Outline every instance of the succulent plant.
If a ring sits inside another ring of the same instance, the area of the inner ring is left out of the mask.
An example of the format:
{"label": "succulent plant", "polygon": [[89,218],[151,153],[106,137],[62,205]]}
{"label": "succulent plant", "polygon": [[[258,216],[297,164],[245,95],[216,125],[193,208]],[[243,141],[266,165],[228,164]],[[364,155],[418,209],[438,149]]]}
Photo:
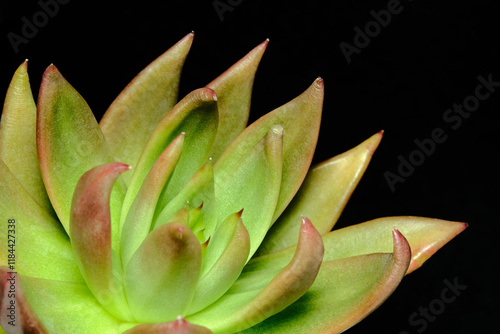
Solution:
{"label": "succulent plant", "polygon": [[52,64],[45,70],[37,103],[33,100],[25,62],[17,69],[6,95],[0,131],[0,219],[1,326],[8,333],[286,333],[342,332],[366,317],[394,291],[403,277],[421,266],[430,256],[465,228],[467,224],[420,217],[387,217],[331,231],[347,201],[359,181],[381,139],[380,131],[353,149],[310,168],[319,132],[324,86],[320,77],[302,94],[247,126],[254,76],[268,41],[263,42],[211,83],[177,101],[180,73],[194,36],[190,33],[146,68],[117,97],[98,124],[86,102]]}

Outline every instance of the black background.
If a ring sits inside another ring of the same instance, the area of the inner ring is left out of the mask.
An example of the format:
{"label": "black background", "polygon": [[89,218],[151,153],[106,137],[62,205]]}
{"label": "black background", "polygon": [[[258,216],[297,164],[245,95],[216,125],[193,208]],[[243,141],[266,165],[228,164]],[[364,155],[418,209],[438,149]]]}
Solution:
{"label": "black background", "polygon": [[[435,333],[500,333],[498,326],[498,216],[494,210],[498,201],[498,176],[500,87],[454,131],[442,118],[445,111],[474,93],[479,75],[500,82],[500,30],[498,26],[499,6],[494,0],[467,1],[401,0],[402,10],[348,63],[339,46],[343,42],[353,45],[356,26],[362,29],[373,19],[369,11],[387,9],[388,0],[350,0],[294,2],[253,0],[219,0],[233,9],[219,14],[211,0],[199,4],[187,1],[94,3],[74,0],[59,6],[58,13],[39,26],[37,33],[16,51],[7,37],[11,32],[22,36],[23,16],[29,21],[43,8],[35,1],[3,0],[0,4],[0,91],[5,92],[14,71],[25,58],[30,58],[29,71],[35,97],[44,68],[52,62],[85,98],[98,119],[121,90],[141,69],[191,31],[195,31],[195,39],[183,70],[180,97],[195,89],[205,85],[266,38],[271,40],[258,71],[254,87],[251,121],[300,94],[319,76],[324,77],[326,90],[322,127],[314,162],[319,162],[353,147],[381,129],[385,130],[384,138],[369,167],[338,223],[340,227],[384,216],[409,215],[433,217],[470,223],[469,228],[442,249],[419,270],[406,277],[388,301],[365,320],[347,332],[352,333],[384,332]],[[443,128],[448,138],[402,183],[397,183],[393,192],[384,177],[386,171],[397,173],[400,155],[406,158],[417,149],[414,140],[429,139],[434,128]],[[446,281],[456,280],[468,288],[423,328],[409,324],[410,315],[440,298]]]}

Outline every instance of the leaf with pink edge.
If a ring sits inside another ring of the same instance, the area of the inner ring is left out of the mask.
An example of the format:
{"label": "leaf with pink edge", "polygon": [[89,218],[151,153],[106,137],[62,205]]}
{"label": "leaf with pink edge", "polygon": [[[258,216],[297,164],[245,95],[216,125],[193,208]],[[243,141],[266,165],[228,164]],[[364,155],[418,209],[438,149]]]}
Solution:
{"label": "leaf with pink edge", "polygon": [[112,240],[118,232],[112,231],[109,203],[111,190],[114,183],[121,173],[131,169],[128,165],[120,163],[110,163],[92,169],[84,174],[78,182],[74,193],[71,210],[70,231],[71,242],[79,268],[89,288],[100,303],[105,306],[108,311],[115,316],[124,319],[132,319],[120,280],[122,276],[122,266],[116,251],[112,247]]}
{"label": "leaf with pink edge", "polygon": [[400,217],[390,217],[380,218],[333,231],[325,235],[323,239],[327,250],[325,254],[325,259],[329,260],[377,252],[389,252],[391,245],[388,230],[395,228],[405,235],[410,245],[412,254],[408,272],[409,273],[417,269],[438,250],[448,242],[460,233],[467,227],[466,223],[455,222],[431,218],[405,216]]}
{"label": "leaf with pink edge", "polygon": [[[407,217],[393,217],[379,218],[374,220],[332,231],[322,236],[325,247],[324,261],[328,261],[360,255],[382,252],[390,252],[392,245],[389,231],[395,227],[404,234],[411,248],[412,255],[407,274],[417,269],[438,250],[467,227],[467,223],[462,223],[430,218],[405,216]],[[276,252],[262,256],[253,258],[245,267],[244,272],[263,271],[278,268],[283,268],[293,255],[295,246],[291,246]]]}
{"label": "leaf with pink edge", "polygon": [[310,170],[296,195],[290,204],[271,228],[257,253],[258,256],[263,255],[291,246],[296,242],[299,232],[299,227],[296,223],[301,215],[309,217],[320,234],[324,234],[330,231],[333,227],[365,171],[382,137],[382,132],[379,132],[352,149],[331,159],[321,163]]}
{"label": "leaf with pink edge", "polygon": [[268,43],[268,39],[255,48],[221,75],[206,86],[215,91],[218,97],[219,127],[214,145],[210,156],[216,161],[223,152],[231,143],[246,127],[249,115],[253,83],[256,71]]}
{"label": "leaf with pink edge", "polygon": [[381,253],[364,255],[324,262],[314,283],[306,294],[296,302],[283,311],[242,333],[341,333],[356,324],[380,306],[398,286],[408,267],[410,260],[410,249],[408,243],[400,232],[393,230],[394,254],[385,254]]}
{"label": "leaf with pink edge", "polygon": [[[68,231],[72,195],[79,178],[87,171],[97,166],[112,162],[114,162],[101,131],[90,108],[80,94],[67,82],[54,65],[50,65],[46,70],[43,76],[38,102],[37,129],[37,144],[41,170],[44,182],[50,199],[59,219],[64,227]],[[115,183],[111,201],[111,215],[113,224],[118,224],[121,206],[126,187],[123,181]],[[114,225],[115,230],[119,225]]]}
{"label": "leaf with pink edge", "polygon": [[[190,33],[182,39],[139,73],[124,89],[107,110],[100,122],[100,127],[114,157],[119,161],[135,167],[141,153],[149,137],[159,122],[177,103],[177,99],[181,70],[192,43],[194,34]],[[128,182],[131,176],[124,175],[124,179]]]}
{"label": "leaf with pink edge", "polygon": [[243,290],[233,287],[222,297],[212,305],[196,314],[186,317],[190,321],[204,325],[217,333],[232,333],[244,330],[255,325],[269,317],[280,312],[298,300],[312,285],[318,273],[322,262],[324,249],[321,237],[307,218],[303,218],[301,232],[296,253],[288,265],[275,276],[271,276],[270,282],[264,288],[249,290],[244,287]]}

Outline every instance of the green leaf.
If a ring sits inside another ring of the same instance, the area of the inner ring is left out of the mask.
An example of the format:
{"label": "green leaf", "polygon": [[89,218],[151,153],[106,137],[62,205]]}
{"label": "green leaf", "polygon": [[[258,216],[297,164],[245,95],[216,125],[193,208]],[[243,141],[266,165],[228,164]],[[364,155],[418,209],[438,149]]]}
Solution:
{"label": "green leaf", "polygon": [[242,218],[250,235],[251,244],[250,257],[252,256],[262,241],[271,225],[273,216],[278,198],[281,180],[282,164],[282,150],[283,128],[279,125],[272,126],[266,136],[256,143],[253,148],[234,165],[231,171],[215,185],[217,214],[219,223],[225,220],[229,215],[244,209]]}
{"label": "green leaf", "polygon": [[163,152],[153,165],[142,185],[127,215],[122,230],[120,251],[123,263],[126,264],[152,229],[153,218],[158,200],[164,187],[167,183],[173,172],[180,158],[182,152],[184,140],[184,134],[180,133]]}
{"label": "green leaf", "polygon": [[[13,245],[16,257],[20,261],[15,261],[15,270],[22,274],[42,278],[75,282],[84,282],[75,260],[69,238],[59,222],[55,219],[30,196],[4,163],[0,159],[0,215],[5,224],[0,230],[0,265],[8,265],[9,245]],[[15,220],[11,227],[6,226],[9,219]]]}
{"label": "green leaf", "polygon": [[39,319],[35,312],[34,312],[26,299],[20,280],[19,275],[11,270],[4,266],[0,266],[0,305],[2,305],[2,309],[0,311],[0,322],[1,328],[8,329],[10,334],[34,333],[39,334],[47,334],[48,332]]}
{"label": "green leaf", "polygon": [[111,190],[115,181],[121,173],[130,169],[128,165],[120,163],[111,163],[91,169],[80,178],[74,193],[71,210],[70,231],[71,243],[81,272],[89,288],[97,299],[110,313],[122,319],[132,319],[123,289],[118,282],[122,275],[121,264],[117,255],[113,260],[111,221],[109,203]]}
{"label": "green leaf", "polygon": [[408,274],[418,268],[438,250],[466,228],[468,224],[436,219],[419,217],[405,216],[403,217],[386,217],[347,227],[328,233],[323,238],[326,250],[325,259],[329,260],[377,252],[388,252],[391,248],[391,244],[388,231],[395,228],[405,235],[411,247],[411,262],[408,270]]}
{"label": "green leaf", "polygon": [[319,164],[310,170],[295,197],[270,230],[257,253],[258,257],[293,245],[297,240],[299,233],[299,227],[296,223],[302,215],[309,217],[320,234],[324,234],[330,231],[333,227],[348,201],[352,193],[359,182],[370,161],[372,156],[382,137],[382,132],[379,132],[356,147],[346,152]]}
{"label": "green leaf", "polygon": [[272,222],[276,220],[286,207],[293,197],[304,179],[311,163],[319,132],[324,90],[323,80],[319,77],[303,94],[286,104],[260,118],[241,133],[226,150],[215,164],[215,179],[217,185],[233,169],[235,164],[250,151],[255,144],[264,137],[271,127],[279,123],[284,128],[283,147],[283,163],[281,188],[276,208]]}
{"label": "green leaf", "polygon": [[200,274],[202,257],[200,244],[197,238],[185,224],[179,223],[170,223],[158,227],[151,232],[133,256],[125,268],[125,285],[128,301],[133,314],[138,321],[145,322],[159,322],[172,321],[179,315],[184,315],[191,303]]}
{"label": "green leaf", "polygon": [[[395,228],[405,235],[410,245],[412,254],[408,274],[418,268],[438,250],[467,227],[467,224],[429,218],[407,216],[403,217],[391,217],[381,218],[336,230],[323,235],[323,241],[325,245],[324,261],[328,261],[367,254],[391,251],[392,239],[389,231]],[[293,255],[295,247],[293,246],[270,254],[253,258],[245,267],[244,272],[265,271],[277,268],[283,268]]]}
{"label": "green leaf", "polygon": [[84,334],[90,333],[109,334],[116,334],[120,325],[120,321],[112,316],[102,308],[85,284],[74,283],[34,278],[25,276],[20,276],[22,285],[27,299],[32,308],[41,320],[48,333],[61,333]]}
{"label": "green leaf", "polygon": [[215,91],[218,97],[219,125],[219,130],[210,156],[216,161],[224,151],[231,143],[246,127],[249,115],[251,101],[252,89],[256,71],[265,50],[269,41],[270,40],[266,40],[255,48],[225,72],[209,84],[207,86]]}
{"label": "green leaf", "polygon": [[231,287],[238,277],[247,261],[250,248],[250,237],[240,218],[241,212],[230,216],[216,232],[209,242],[204,259],[201,276],[197,285],[193,301],[188,314],[196,313],[214,302],[219,298]]}
{"label": "green leaf", "polygon": [[167,186],[163,190],[157,205],[160,211],[181,190],[199,168],[207,162],[210,150],[217,131],[217,109],[215,92],[207,88],[203,88],[194,91],[189,94],[176,105],[159,124],[152,134],[146,145],[142,154],[135,167],[123,205],[122,214],[122,220],[125,218],[148,173],[160,155],[171,142],[180,134],[184,132],[183,152]]}
{"label": "green leaf", "polygon": [[296,252],[292,260],[266,287],[252,291],[239,291],[233,287],[219,300],[204,310],[186,318],[190,321],[206,326],[216,333],[232,333],[244,330],[253,326],[271,316],[281,311],[299,299],[313,284],[321,265],[324,250],[321,237],[308,219],[304,218],[302,222],[301,234]]}
{"label": "green leaf", "polygon": [[27,69],[27,59],[16,71],[13,77],[6,95],[0,126],[0,157],[14,174],[21,184],[32,197],[52,216],[56,217],[44,186],[40,169],[36,144],[36,107],[31,91]]}
{"label": "green leaf", "polygon": [[406,272],[410,259],[410,248],[404,237],[396,229],[393,233],[394,243],[394,254],[371,254],[324,262],[314,283],[306,294],[296,302],[281,312],[259,324],[242,333],[340,333],[355,325],[383,303],[396,288]]}
{"label": "green leaf", "polygon": [[[82,174],[97,166],[109,163],[114,161],[108,150],[106,143],[92,112],[86,102],[78,93],[63,77],[54,65],[50,65],[46,70],[43,76],[38,103],[37,132],[37,144],[41,170],[43,178],[49,197],[58,216],[66,231],[68,231],[72,195],[78,181]],[[124,181],[118,181],[115,185],[111,200],[111,217],[113,224],[118,224],[121,206],[125,190]],[[119,225],[114,225],[115,230]]]}
{"label": "green leaf", "polygon": [[[115,100],[103,116],[100,126],[112,153],[115,158],[119,161],[135,167],[141,153],[149,137],[159,122],[176,104],[180,77],[183,64],[191,46],[194,34],[190,33],[144,69],[133,79]],[[126,182],[130,180],[131,175],[125,177]]]}
{"label": "green leaf", "polygon": [[213,165],[212,161],[209,161],[198,170],[184,187],[180,190],[178,194],[170,200],[157,216],[155,227],[159,226],[169,221],[172,216],[189,202],[189,208],[194,209],[203,205],[203,221],[205,240],[212,234],[217,225],[217,221],[214,184]]}
{"label": "green leaf", "polygon": [[188,322],[184,319],[182,317],[178,317],[178,319],[170,322],[159,324],[142,324],[132,328],[122,334],[166,334],[164,333],[173,334],[211,334],[212,332],[208,329],[204,327],[192,324]]}

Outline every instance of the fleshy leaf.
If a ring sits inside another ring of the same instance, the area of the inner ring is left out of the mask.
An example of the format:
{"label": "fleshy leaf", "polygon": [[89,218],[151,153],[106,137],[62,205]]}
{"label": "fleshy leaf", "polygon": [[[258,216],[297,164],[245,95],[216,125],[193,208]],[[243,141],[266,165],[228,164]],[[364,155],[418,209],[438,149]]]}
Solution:
{"label": "fleshy leaf", "polygon": [[[222,225],[210,240],[203,263],[203,267],[201,276],[196,288],[195,294],[192,305],[188,314],[194,313],[199,311],[211,304],[223,295],[237,279],[247,261],[250,248],[250,237],[240,218],[241,213],[230,216],[226,221],[227,223]],[[220,252],[214,251],[214,247],[221,246],[225,247]],[[213,265],[204,266],[208,260],[212,260]],[[237,219],[234,225],[232,224],[235,218]],[[225,240],[228,236],[230,240]],[[219,242],[220,238],[224,240]]]}
{"label": "fleshy leaf", "polygon": [[264,255],[293,245],[297,240],[299,232],[299,227],[296,223],[301,215],[309,217],[320,234],[324,234],[330,231],[333,227],[371,160],[372,155],[381,140],[382,132],[379,132],[356,147],[346,152],[324,162],[312,168],[307,175],[301,187],[292,201],[270,230],[258,251],[257,255]]}
{"label": "fleshy leaf", "polygon": [[279,194],[280,185],[282,178],[282,152],[283,128],[279,125],[272,126],[266,136],[256,143],[254,147],[234,165],[232,170],[220,181],[215,186],[218,221],[222,222],[229,215],[244,209],[242,218],[250,235],[251,244],[250,257],[255,252],[265,236],[271,224]]}
{"label": "fleshy leaf", "polygon": [[[127,86],[114,101],[101,119],[100,126],[112,153],[116,160],[135,167],[141,153],[149,137],[159,122],[174,106],[177,102],[178,91],[181,72],[184,62],[192,43],[194,34],[190,33],[140,72]],[[128,182],[131,176],[123,176]]]}
{"label": "fleshy leaf", "polygon": [[[109,200],[112,187],[115,181],[121,173],[130,169],[128,165],[120,163],[112,163],[96,167],[87,172],[80,178],[74,193],[71,211],[70,230],[71,243],[81,272],[89,288],[100,303],[114,315],[123,319],[131,318],[123,289],[118,282],[121,277],[121,264],[117,258],[113,259],[111,219],[109,205]],[[110,287],[117,287],[115,290]]]}
{"label": "fleshy leaf", "polygon": [[180,158],[182,152],[184,140],[184,134],[182,133],[173,140],[156,161],[148,174],[126,217],[122,230],[121,243],[121,254],[123,263],[127,263],[151,230],[153,218],[158,200],[165,185],[168,181],[174,170]]}
{"label": "fleshy leaf", "polygon": [[324,250],[321,237],[307,218],[303,218],[301,232],[296,253],[291,261],[265,288],[252,291],[242,291],[232,288],[219,300],[204,310],[186,318],[190,321],[204,325],[217,333],[232,333],[244,330],[281,311],[292,304],[304,294],[314,282],[321,265]]}
{"label": "fleshy leaf", "polygon": [[[395,227],[404,234],[411,248],[412,255],[408,273],[417,269],[439,249],[466,228],[468,224],[429,218],[405,216],[407,217],[391,217],[381,218],[336,230],[323,235],[323,241],[325,245],[324,261],[328,261],[361,255],[383,252],[390,252],[392,244],[389,231]],[[244,272],[265,271],[277,268],[283,268],[293,255],[294,246],[266,255],[253,258],[245,267]]]}
{"label": "fleshy leaf", "polygon": [[182,317],[178,317],[177,320],[165,323],[159,324],[142,324],[135,327],[123,333],[124,334],[211,334],[211,331],[205,327],[200,326],[192,324],[188,322]]}
{"label": "fleshy leaf", "polygon": [[3,160],[29,194],[49,213],[53,216],[56,216],[49,199],[44,186],[40,169],[36,145],[36,107],[31,91],[27,69],[27,60],[18,68],[13,77],[6,95],[0,126],[0,159]]}
{"label": "fleshy leaf", "polygon": [[389,252],[391,246],[387,231],[393,228],[397,229],[406,236],[411,248],[412,257],[408,270],[409,273],[417,269],[438,250],[467,227],[467,223],[462,223],[430,218],[406,216],[401,217],[389,217],[381,218],[333,231],[324,236],[323,240],[326,248],[325,259],[329,260],[377,252]]}
{"label": "fleshy leaf", "polygon": [[124,219],[147,175],[157,159],[169,144],[180,134],[184,132],[184,139],[183,152],[175,170],[172,175],[168,184],[163,190],[157,205],[161,209],[178,193],[200,167],[205,164],[217,131],[217,109],[215,92],[207,88],[203,88],[194,91],[189,94],[176,105],[159,124],[150,137],[134,170],[123,205],[122,218]]}
{"label": "fleshy leaf", "polygon": [[84,334],[92,333],[107,334],[116,334],[121,322],[113,317],[101,307],[88,288],[85,283],[81,284],[33,278],[21,275],[21,282],[25,292],[26,297],[32,308],[38,316],[49,333],[61,333]]}
{"label": "fleshy leaf", "polygon": [[[115,161],[110,154],[103,136],[92,112],[83,98],[63,77],[54,65],[50,65],[46,70],[43,76],[38,102],[37,129],[37,144],[41,170],[43,178],[49,197],[58,216],[66,231],[68,231],[72,195],[79,178],[87,171],[97,166]],[[125,183],[119,181],[115,185],[111,200],[111,215],[113,224],[118,224],[121,205],[125,191]]]}
{"label": "fleshy leaf", "polygon": [[179,315],[184,315],[192,300],[201,269],[201,247],[197,238],[185,224],[177,223],[170,223],[158,227],[151,232],[133,256],[125,268],[125,285],[128,301],[135,318],[142,322],[162,322],[174,320]]}
{"label": "fleshy leaf", "polygon": [[347,258],[324,262],[314,283],[306,294],[296,302],[281,312],[242,333],[340,333],[355,325],[383,303],[399,284],[407,269],[410,261],[410,249],[407,242],[400,232],[393,230],[394,254],[388,254],[378,253]]}
{"label": "fleshy leaf", "polygon": [[[22,274],[41,278],[77,282],[84,282],[75,260],[69,238],[60,224],[28,194],[5,164],[0,159],[0,214],[6,225],[0,229],[0,264],[7,265],[10,244],[15,251],[15,256],[20,260],[15,262],[15,270]],[[8,219],[13,219],[13,224],[7,225]]]}
{"label": "fleshy leaf", "polygon": [[9,270],[7,267],[1,266],[0,271],[0,324],[7,334],[22,334],[26,333],[41,334],[49,334],[35,313],[26,299],[18,274]]}
{"label": "fleshy leaf", "polygon": [[161,211],[158,215],[155,226],[159,226],[169,221],[170,217],[180,210],[188,201],[189,207],[193,209],[203,204],[203,224],[205,229],[204,233],[206,239],[210,236],[216,228],[217,222],[214,185],[213,164],[211,160],[198,170],[183,188],[179,192]]}
{"label": "fleshy leaf", "polygon": [[[283,149],[283,163],[281,188],[276,208],[272,222],[276,220],[292,199],[305,177],[311,163],[319,132],[324,90],[323,80],[319,77],[304,93],[288,103],[265,115],[245,129],[233,142],[214,165],[216,185],[233,169],[235,164],[250,151],[255,144],[264,137],[271,127],[279,123],[284,128]],[[246,219],[245,224],[249,227]]]}
{"label": "fleshy leaf", "polygon": [[213,89],[216,93],[218,98],[219,124],[219,128],[213,148],[210,156],[216,161],[223,152],[231,143],[246,127],[249,115],[250,109],[252,89],[256,71],[265,50],[270,40],[266,40],[255,48],[244,57],[208,85],[207,87]]}

